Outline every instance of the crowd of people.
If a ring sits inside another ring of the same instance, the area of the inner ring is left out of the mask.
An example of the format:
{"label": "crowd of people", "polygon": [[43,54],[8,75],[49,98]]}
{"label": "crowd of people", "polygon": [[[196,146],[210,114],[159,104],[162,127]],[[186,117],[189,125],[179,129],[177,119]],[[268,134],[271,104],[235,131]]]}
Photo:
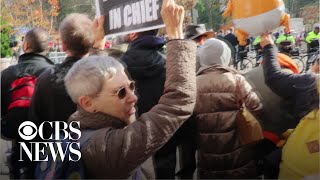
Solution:
{"label": "crowd of people", "polygon": [[[283,53],[289,56],[298,56],[301,54],[305,53],[309,54],[308,59],[312,56],[313,53],[317,52],[319,45],[319,41],[320,37],[319,30],[320,24],[314,24],[313,27],[314,29],[308,33],[304,33],[296,34],[294,30],[290,30],[286,28],[281,31],[275,31],[271,34],[278,48],[279,52]],[[234,28],[232,27],[227,31],[219,30],[216,34],[216,38],[222,40],[226,39],[228,43],[231,43],[229,47],[233,50],[233,54],[235,59],[237,58],[235,54],[239,52],[238,57],[241,61],[247,56],[247,54],[250,50],[254,50],[256,58],[256,66],[258,66],[260,62],[259,60],[262,55],[262,50],[260,44],[261,40],[261,36],[251,37],[247,38],[247,45],[243,46],[240,45],[234,32]],[[305,42],[306,46],[302,45],[302,42]]]}
{"label": "crowd of people", "polygon": [[[40,163],[30,160],[20,147],[18,142],[24,142],[31,146],[30,142],[20,137],[18,131],[21,122],[30,121],[38,126],[44,122],[63,121],[69,123],[75,121],[80,122],[80,131],[90,131],[91,135],[81,149],[81,161],[84,165],[85,178],[108,179],[173,179],[177,178],[188,179],[196,178],[203,179],[246,179],[269,178],[301,179],[307,177],[319,178],[319,135],[310,142],[296,143],[296,147],[287,145],[288,138],[285,134],[294,129],[312,113],[313,122],[319,125],[319,110],[319,56],[313,67],[314,72],[300,74],[298,67],[291,58],[278,52],[277,44],[288,34],[281,35],[275,43],[271,34],[262,34],[256,42],[263,57],[263,65],[253,69],[245,75],[230,67],[234,57],[234,51],[238,45],[237,39],[231,29],[226,35],[222,31],[215,34],[201,25],[188,25],[183,32],[184,9],[172,0],[164,0],[161,13],[165,26],[167,41],[157,35],[159,30],[129,33],[117,39],[112,48],[105,49],[104,26],[105,17],[101,16],[92,21],[85,14],[70,14],[60,23],[59,30],[63,50],[68,55],[63,64],[55,64],[45,56],[50,36],[44,29],[34,28],[26,34],[22,46],[24,53],[19,58],[18,63],[1,72],[1,138],[12,140],[13,146],[9,163],[11,179],[32,179],[38,177],[35,170],[40,167],[40,172],[47,170]],[[241,135],[239,129],[239,114],[244,109],[250,111],[262,127],[264,138],[257,142],[248,144],[241,143]],[[318,149],[313,149],[312,158],[302,153],[288,159],[286,155],[294,152],[296,148],[305,148],[309,143],[318,144]],[[302,156],[316,167],[305,170],[298,161],[290,160]],[[308,43],[319,38],[319,28],[317,25],[307,38]],[[44,139],[49,139],[54,129],[47,123],[44,127]],[[35,84],[26,84],[17,88],[12,85],[20,83],[21,79]],[[32,89],[31,94],[18,94],[27,87]],[[176,161],[178,149],[180,162]],[[297,136],[291,136],[290,143]],[[124,49],[120,48],[123,44],[127,44]],[[176,169],[177,162],[181,169]]]}

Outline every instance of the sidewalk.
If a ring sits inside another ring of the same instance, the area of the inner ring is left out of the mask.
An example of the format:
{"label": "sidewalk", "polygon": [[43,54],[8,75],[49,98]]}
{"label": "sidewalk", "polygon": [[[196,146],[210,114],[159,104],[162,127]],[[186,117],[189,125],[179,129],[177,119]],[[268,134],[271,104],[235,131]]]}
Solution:
{"label": "sidewalk", "polygon": [[0,139],[0,178],[1,180],[3,179],[7,179],[5,178],[6,176],[8,180],[9,179],[8,172],[9,174],[9,170],[7,164],[7,159],[9,154],[8,153],[9,149],[11,149],[11,143],[10,141],[6,141],[2,139]]}
{"label": "sidewalk", "polygon": [[13,61],[11,57],[8,58],[2,58],[0,59],[1,63],[1,67],[0,72],[2,71],[11,65],[13,65],[17,63],[17,62],[14,58]]}

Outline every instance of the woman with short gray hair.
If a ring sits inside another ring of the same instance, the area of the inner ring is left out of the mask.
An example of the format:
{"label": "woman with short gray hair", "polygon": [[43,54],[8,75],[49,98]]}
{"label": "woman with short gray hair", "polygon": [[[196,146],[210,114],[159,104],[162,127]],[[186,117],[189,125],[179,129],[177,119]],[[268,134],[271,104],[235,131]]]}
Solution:
{"label": "woman with short gray hair", "polygon": [[133,176],[137,179],[155,179],[154,173],[147,170],[153,170],[152,163],[146,164],[148,159],[171,138],[175,132],[192,113],[195,103],[196,90],[195,75],[195,61],[196,45],[195,43],[183,40],[182,25],[184,17],[184,11],[182,7],[175,4],[173,0],[164,0],[161,13],[166,26],[166,30],[171,40],[168,44],[166,81],[164,89],[164,95],[160,98],[159,103],[148,112],[141,115],[137,121],[135,117],[137,97],[135,94],[135,86],[134,82],[129,80],[122,65],[110,57],[100,56],[94,56],[85,58],[77,62],[70,70],[65,78],[65,85],[74,102],[78,104],[78,110],[70,117],[68,121],[79,121],[81,130],[89,129],[94,130],[93,134],[85,146],[81,148],[82,158],[86,168],[86,174],[88,178],[112,179],[120,178],[123,179]]}
{"label": "woman with short gray hair", "polygon": [[65,84],[69,94],[72,99],[75,103],[79,104],[78,100],[80,96],[85,95],[94,95],[100,93],[104,84],[106,78],[109,79],[111,78],[118,72],[124,71],[124,67],[117,61],[111,57],[105,56],[90,56],[86,58],[79,63],[76,63],[66,76],[65,79]]}

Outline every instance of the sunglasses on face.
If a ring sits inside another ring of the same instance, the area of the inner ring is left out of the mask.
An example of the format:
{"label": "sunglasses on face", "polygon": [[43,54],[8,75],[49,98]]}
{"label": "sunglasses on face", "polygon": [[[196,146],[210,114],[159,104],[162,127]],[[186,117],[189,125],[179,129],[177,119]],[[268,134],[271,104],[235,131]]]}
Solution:
{"label": "sunglasses on face", "polygon": [[[114,95],[114,96],[118,96],[119,99],[121,99],[125,98],[128,92],[127,88],[125,87],[123,87],[119,89]],[[131,81],[129,84],[128,88],[129,88],[132,93],[134,93],[136,88],[135,83],[135,81]]]}

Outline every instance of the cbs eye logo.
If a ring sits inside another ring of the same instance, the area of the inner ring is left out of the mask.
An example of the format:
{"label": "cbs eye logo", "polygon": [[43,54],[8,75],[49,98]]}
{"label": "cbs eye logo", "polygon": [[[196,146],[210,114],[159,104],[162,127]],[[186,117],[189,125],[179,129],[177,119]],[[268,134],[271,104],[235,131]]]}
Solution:
{"label": "cbs eye logo", "polygon": [[26,122],[21,123],[18,129],[18,132],[21,138],[25,140],[30,140],[34,139],[37,134],[37,128],[35,124],[33,122],[29,121],[24,121]]}

